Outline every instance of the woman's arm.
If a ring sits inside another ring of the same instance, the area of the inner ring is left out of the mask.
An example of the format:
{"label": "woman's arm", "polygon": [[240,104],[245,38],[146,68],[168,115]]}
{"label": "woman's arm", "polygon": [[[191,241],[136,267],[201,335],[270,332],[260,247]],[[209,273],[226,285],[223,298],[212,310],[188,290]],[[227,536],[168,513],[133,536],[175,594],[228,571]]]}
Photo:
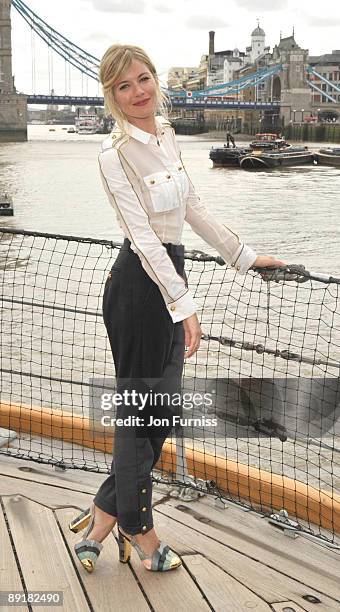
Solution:
{"label": "woman's arm", "polygon": [[187,206],[185,219],[190,225],[195,233],[211,246],[216,249],[225,260],[241,274],[245,274],[248,269],[255,267],[277,266],[284,265],[284,262],[273,257],[265,255],[257,256],[256,252],[250,247],[240,241],[238,236],[225,225],[215,219],[202,203],[199,197],[196,193],[194,187],[183,162],[180,149],[173,129],[173,136],[176,149],[181,161],[189,182],[189,194],[187,200]]}
{"label": "woman's arm", "polygon": [[130,180],[125,170],[118,150],[113,147],[102,152],[99,156],[99,167],[104,188],[120,222],[131,242],[131,248],[138,255],[145,270],[159,288],[173,322],[181,321],[196,312],[196,306],[190,292],[186,286],[184,280],[177,272],[165,248],[151,226],[147,212],[143,205],[142,194]]}
{"label": "woman's arm", "polygon": [[225,260],[241,274],[245,274],[250,267],[255,263],[257,257],[256,252],[247,245],[241,242],[236,234],[225,225],[218,221],[213,216],[202,203],[199,197],[195,192],[193,185],[187,174],[190,186],[185,219],[190,225],[196,234],[203,238],[210,246],[214,247]]}

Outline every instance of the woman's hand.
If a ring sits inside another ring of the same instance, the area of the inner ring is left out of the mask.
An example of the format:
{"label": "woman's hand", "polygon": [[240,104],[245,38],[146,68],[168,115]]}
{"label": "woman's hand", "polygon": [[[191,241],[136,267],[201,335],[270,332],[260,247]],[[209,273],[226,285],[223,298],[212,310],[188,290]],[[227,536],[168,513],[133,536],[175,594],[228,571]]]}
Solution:
{"label": "woman's hand", "polygon": [[252,265],[250,269],[253,269],[257,267],[277,267],[284,266],[287,264],[286,263],[271,256],[265,255],[261,256],[257,256],[256,260],[255,261]]}
{"label": "woman's hand", "polygon": [[202,333],[196,312],[190,316],[183,320],[183,324],[185,335],[185,345],[188,349],[183,356],[186,358],[190,357],[199,349]]}

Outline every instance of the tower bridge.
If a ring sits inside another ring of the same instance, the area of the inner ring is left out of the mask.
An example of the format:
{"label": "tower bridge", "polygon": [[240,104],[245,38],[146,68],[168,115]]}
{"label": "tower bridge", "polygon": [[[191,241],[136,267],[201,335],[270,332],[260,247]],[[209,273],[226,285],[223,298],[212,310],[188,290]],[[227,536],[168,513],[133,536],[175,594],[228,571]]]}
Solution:
{"label": "tower bridge", "polygon": [[[308,66],[308,51],[299,47],[295,41],[294,34],[280,40],[271,53],[264,43],[265,32],[258,26],[251,35],[254,46],[247,48],[250,64],[239,62],[238,79],[230,79],[232,72],[224,72],[224,76],[229,75],[229,80],[222,82],[216,78],[216,70],[220,70],[223,63],[223,52],[214,52],[213,32],[210,32],[209,55],[210,67],[216,62],[213,72],[207,75],[207,86],[203,89],[188,91],[173,88],[164,91],[168,94],[173,109],[209,113],[213,111],[223,111],[228,118],[228,110],[243,111],[251,115],[252,111],[263,111],[263,116],[282,117],[284,124],[298,119],[297,113],[311,113],[316,106],[323,107],[332,105],[340,110],[340,83],[336,84],[327,75],[318,73],[316,66]],[[101,96],[39,94],[33,93],[18,93],[15,87],[12,69],[11,24],[11,6],[19,12],[31,29],[32,33],[44,41],[48,46],[49,53],[54,53],[63,58],[68,69],[76,70],[82,74],[82,78],[91,79],[98,83],[99,59],[77,46],[35,14],[23,0],[0,0],[0,140],[27,140],[27,104],[87,106],[104,106],[104,100]],[[239,50],[235,50],[233,61],[238,62]],[[35,83],[35,73],[31,79]]]}

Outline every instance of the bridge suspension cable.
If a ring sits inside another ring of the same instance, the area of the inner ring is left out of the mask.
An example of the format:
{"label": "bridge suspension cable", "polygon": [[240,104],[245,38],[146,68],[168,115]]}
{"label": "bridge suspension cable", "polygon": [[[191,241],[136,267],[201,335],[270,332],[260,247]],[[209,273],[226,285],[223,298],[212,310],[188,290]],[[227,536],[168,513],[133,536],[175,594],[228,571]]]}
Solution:
{"label": "bridge suspension cable", "polygon": [[99,64],[100,60],[77,45],[73,43],[48,24],[35,13],[21,0],[12,0],[12,5],[19,13],[28,24],[33,31],[37,33],[40,38],[49,46],[49,48],[57,53],[78,70],[89,77],[97,81],[99,80],[98,73]]}
{"label": "bridge suspension cable", "polygon": [[33,33],[33,30],[31,30],[31,55],[32,63],[31,61],[32,77],[32,90],[35,95],[36,80],[35,82],[35,41]]}
{"label": "bridge suspension cable", "polygon": [[[276,74],[282,70],[282,64],[276,65],[270,68],[261,69],[255,72],[229,82],[216,85],[197,91],[192,91],[192,97],[221,96],[236,93],[247,88],[256,86],[263,81]],[[183,90],[178,91],[174,90],[167,90],[170,96],[176,96],[181,97],[186,96],[187,91]]]}
{"label": "bridge suspension cable", "polygon": [[[328,92],[323,90],[319,87],[311,80],[306,79],[306,81],[310,87],[327,98],[329,100],[334,103],[338,102],[334,96],[334,92],[340,92],[340,87],[325,77],[311,66],[308,66],[306,69],[307,74],[317,77],[321,81],[327,85],[328,87]],[[333,95],[329,92],[330,89]]]}

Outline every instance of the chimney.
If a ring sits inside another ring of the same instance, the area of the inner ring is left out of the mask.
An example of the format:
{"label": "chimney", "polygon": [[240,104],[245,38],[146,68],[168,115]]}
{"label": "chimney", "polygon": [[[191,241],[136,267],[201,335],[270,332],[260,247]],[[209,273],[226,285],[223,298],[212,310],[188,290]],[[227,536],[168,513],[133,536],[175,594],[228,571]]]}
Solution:
{"label": "chimney", "polygon": [[209,31],[209,55],[213,55],[214,53],[214,40],[215,32],[213,31]]}

